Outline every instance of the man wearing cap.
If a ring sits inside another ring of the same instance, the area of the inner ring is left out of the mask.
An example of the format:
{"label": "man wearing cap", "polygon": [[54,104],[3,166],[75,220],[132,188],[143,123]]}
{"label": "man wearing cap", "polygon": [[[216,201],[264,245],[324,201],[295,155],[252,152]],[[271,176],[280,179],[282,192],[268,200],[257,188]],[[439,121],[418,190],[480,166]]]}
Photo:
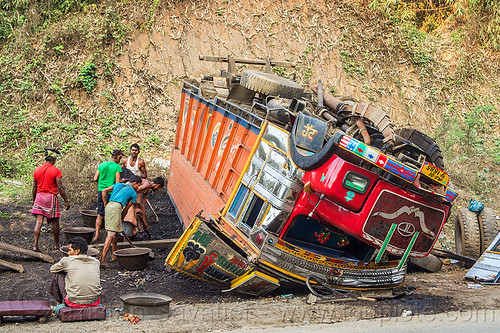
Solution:
{"label": "man wearing cap", "polygon": [[[115,149],[112,153],[110,160],[102,163],[98,167],[98,169],[94,177],[94,181],[99,183],[98,184],[97,216],[95,225],[96,231],[93,241],[96,242],[99,240],[99,235],[101,228],[103,217],[104,219],[105,211],[104,204],[102,196],[102,190],[111,186],[116,183],[120,182],[120,174],[122,170],[119,164],[123,154],[120,149]],[[111,194],[108,192],[108,201]]]}
{"label": "man wearing cap", "polygon": [[70,209],[70,203],[68,199],[61,179],[63,173],[54,165],[61,153],[56,149],[52,148],[45,148],[45,157],[46,163],[35,169],[33,180],[32,196],[34,202],[32,210],[32,214],[36,216],[36,222],[34,230],[34,243],[33,250],[39,252],[39,241],[40,231],[43,224],[44,216],[47,220],[47,223],[51,223],[54,237],[54,245],[55,249],[59,249],[59,221],[60,213],[57,195],[60,193],[66,205],[66,209]]}

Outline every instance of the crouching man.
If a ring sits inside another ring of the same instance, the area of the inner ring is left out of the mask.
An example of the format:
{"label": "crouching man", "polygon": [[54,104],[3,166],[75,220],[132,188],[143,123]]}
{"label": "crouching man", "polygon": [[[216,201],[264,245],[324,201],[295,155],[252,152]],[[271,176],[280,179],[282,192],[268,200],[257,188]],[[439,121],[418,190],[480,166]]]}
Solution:
{"label": "crouching man", "polygon": [[102,289],[100,282],[100,268],[98,260],[86,254],[88,248],[86,240],[80,237],[76,237],[69,240],[68,253],[68,257],[64,257],[57,263],[51,266],[50,272],[54,273],[52,282],[48,292],[54,297],[58,304],[64,304],[71,307],[80,307],[95,306],[100,303],[100,296]]}

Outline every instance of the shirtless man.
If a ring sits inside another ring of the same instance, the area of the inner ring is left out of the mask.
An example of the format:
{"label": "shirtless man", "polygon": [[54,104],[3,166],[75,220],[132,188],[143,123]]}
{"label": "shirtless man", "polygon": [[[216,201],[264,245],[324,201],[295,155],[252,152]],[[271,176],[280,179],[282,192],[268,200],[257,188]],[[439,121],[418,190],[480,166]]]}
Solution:
{"label": "shirtless man", "polygon": [[131,234],[127,233],[128,236],[136,235],[138,224],[137,218],[139,218],[145,231],[148,233],[149,238],[151,237],[149,231],[149,226],[146,220],[146,206],[147,197],[150,192],[155,192],[164,187],[164,180],[162,177],[158,177],[150,181],[143,178],[142,183],[137,190],[137,196],[136,205],[135,209],[129,208],[124,218],[124,224],[127,222],[131,224],[130,228]]}
{"label": "shirtless man", "polygon": [[138,143],[133,143],[130,148],[130,156],[122,161],[122,167],[130,170],[133,174],[138,176],[144,179],[147,178],[147,173],[145,164],[144,160],[138,157],[140,150]]}

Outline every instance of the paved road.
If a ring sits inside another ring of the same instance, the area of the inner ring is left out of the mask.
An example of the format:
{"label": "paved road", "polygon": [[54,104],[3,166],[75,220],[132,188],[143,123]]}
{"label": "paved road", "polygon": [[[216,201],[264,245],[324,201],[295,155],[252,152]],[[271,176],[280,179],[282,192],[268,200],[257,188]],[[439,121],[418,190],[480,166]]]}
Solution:
{"label": "paved road", "polygon": [[251,332],[282,333],[296,332],[305,333],[322,333],[331,331],[357,333],[365,332],[376,333],[395,333],[408,332],[429,333],[442,332],[465,333],[476,332],[487,333],[500,332],[500,310],[476,310],[474,311],[452,312],[434,315],[424,315],[389,318],[381,318],[369,320],[349,321],[330,324],[307,324],[300,326],[277,327],[261,329],[262,328],[244,328],[231,331],[236,332],[247,333]]}

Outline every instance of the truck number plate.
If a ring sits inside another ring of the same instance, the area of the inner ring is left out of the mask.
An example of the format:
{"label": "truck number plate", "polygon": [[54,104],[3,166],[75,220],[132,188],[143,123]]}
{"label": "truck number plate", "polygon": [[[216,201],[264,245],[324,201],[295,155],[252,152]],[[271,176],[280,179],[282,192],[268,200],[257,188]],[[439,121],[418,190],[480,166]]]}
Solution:
{"label": "truck number plate", "polygon": [[433,165],[427,162],[426,161],[422,167],[421,172],[421,173],[435,181],[445,186],[447,186],[449,181],[449,175],[445,172],[441,170]]}

